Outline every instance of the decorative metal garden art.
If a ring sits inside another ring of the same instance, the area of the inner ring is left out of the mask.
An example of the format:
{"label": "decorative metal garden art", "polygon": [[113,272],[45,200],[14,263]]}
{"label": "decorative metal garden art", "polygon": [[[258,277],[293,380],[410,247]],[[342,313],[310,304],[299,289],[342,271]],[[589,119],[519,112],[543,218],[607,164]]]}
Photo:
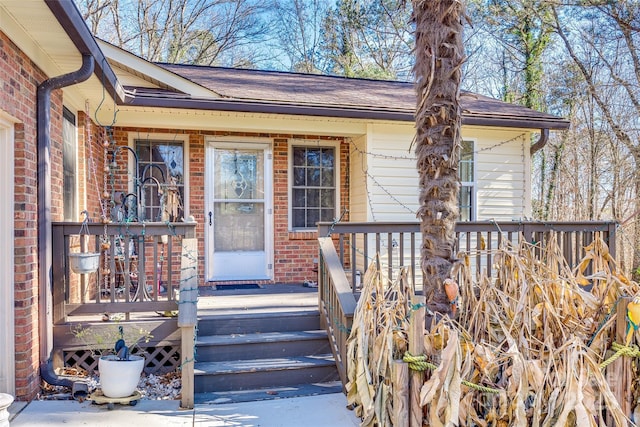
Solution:
{"label": "decorative metal garden art", "polygon": [[[165,171],[159,166],[155,164],[149,164],[145,166],[141,174],[138,153],[129,146],[120,146],[116,147],[112,144],[105,144],[105,159],[109,158],[106,152],[109,146],[113,147],[110,157],[110,163],[107,159],[104,171],[110,175],[111,181],[111,192],[106,192],[106,178],[103,199],[105,205],[111,205],[109,209],[103,205],[103,213],[109,212],[111,221],[124,224],[149,221],[164,222],[175,221],[178,217],[181,202],[177,184],[171,176],[167,182]],[[111,254],[125,261],[120,263],[122,271],[118,273],[128,277],[136,276],[134,285],[135,293],[131,300],[152,300],[152,286],[141,286],[136,275],[144,271],[144,267],[136,273],[130,271],[130,259],[144,251],[144,237],[136,236],[130,237],[118,236],[114,240],[115,246]],[[118,167],[117,156],[124,149],[131,153],[133,160],[133,188],[131,192],[116,191],[115,176]],[[146,204],[148,193],[155,186],[160,206],[159,213],[152,218],[147,218],[148,212]],[[157,238],[161,248],[160,261],[156,264],[158,281],[156,290],[160,293],[165,246],[168,242],[168,235]],[[107,258],[105,256],[105,271],[109,271]],[[109,278],[105,274],[105,285]],[[159,173],[153,174],[154,168]],[[138,261],[143,261],[141,256]]]}

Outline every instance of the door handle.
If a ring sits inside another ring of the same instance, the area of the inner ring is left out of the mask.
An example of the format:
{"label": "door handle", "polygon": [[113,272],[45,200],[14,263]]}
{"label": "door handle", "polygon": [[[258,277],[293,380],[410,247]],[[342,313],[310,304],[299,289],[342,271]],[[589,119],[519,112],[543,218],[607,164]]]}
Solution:
{"label": "door handle", "polygon": [[210,210],[208,214],[209,218],[209,226],[213,225],[212,224],[212,213]]}

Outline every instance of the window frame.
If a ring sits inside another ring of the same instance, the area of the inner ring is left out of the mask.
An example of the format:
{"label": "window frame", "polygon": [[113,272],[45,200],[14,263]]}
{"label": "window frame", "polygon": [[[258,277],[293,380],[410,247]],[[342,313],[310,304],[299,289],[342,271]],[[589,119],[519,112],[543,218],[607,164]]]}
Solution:
{"label": "window frame", "polygon": [[[78,133],[77,116],[69,109],[63,106],[62,123],[62,177],[63,181],[62,208],[63,221],[77,221],[79,214],[79,190],[78,139]],[[73,169],[72,174],[73,178],[71,194],[72,199],[68,205],[67,201],[67,195],[65,191],[65,182],[67,178],[67,173],[65,157],[67,154],[72,154]],[[68,136],[71,137],[69,141],[65,140],[66,133],[64,129],[70,126]],[[70,148],[70,153],[64,147],[68,145]]]}
{"label": "window frame", "polygon": [[[181,143],[183,150],[183,181],[184,196],[182,201],[183,209],[183,218],[188,218],[190,214],[189,205],[189,183],[190,179],[189,150],[189,134],[153,133],[130,132],[128,135],[128,146],[137,153],[137,140],[150,141],[156,143]],[[127,152],[127,162],[129,171],[133,171],[135,167],[135,161],[132,154],[127,150],[122,150]],[[128,192],[133,192],[134,188],[133,173],[128,174],[127,184]],[[145,222],[149,221],[147,218]]]}
{"label": "window frame", "polygon": [[336,218],[340,209],[342,183],[340,182],[341,172],[340,168],[341,162],[340,141],[314,139],[314,140],[291,139],[288,142],[288,228],[289,232],[301,232],[316,231],[318,227],[293,227],[293,180],[294,158],[293,153],[295,147],[330,148],[334,150],[334,178],[335,204],[333,217]]}
{"label": "window frame", "polygon": [[[460,178],[460,172],[458,173],[458,177],[460,180],[460,193],[462,192],[462,188],[465,187],[469,188],[471,197],[470,216],[468,220],[461,220],[461,212],[460,197],[458,203],[459,214],[458,221],[476,221],[477,217],[477,153],[477,140],[472,138],[462,138],[461,139],[461,144],[466,142],[471,144],[472,156],[471,162],[472,166],[473,181],[462,181]],[[461,155],[458,164],[460,170],[460,165],[462,161]],[[461,147],[461,153],[462,155],[462,145]]]}

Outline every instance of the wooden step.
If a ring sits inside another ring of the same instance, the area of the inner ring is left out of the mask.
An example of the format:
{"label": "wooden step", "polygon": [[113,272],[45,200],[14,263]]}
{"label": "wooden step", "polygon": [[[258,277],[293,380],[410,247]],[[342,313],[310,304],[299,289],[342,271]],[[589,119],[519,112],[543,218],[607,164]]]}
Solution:
{"label": "wooden step", "polygon": [[247,390],[251,390],[268,387],[279,387],[315,383],[322,383],[337,380],[338,376],[332,354],[323,355],[288,357],[247,360],[240,360],[213,362],[196,362],[194,368],[196,393]]}
{"label": "wooden step", "polygon": [[197,349],[197,361],[202,362],[210,362],[230,360],[244,360],[256,358],[271,358],[314,355],[319,354],[326,354],[331,351],[326,331],[319,330],[311,331],[292,331],[204,336],[199,336],[196,343]]}
{"label": "wooden step", "polygon": [[319,328],[320,323],[318,309],[312,310],[285,312],[253,313],[249,312],[229,315],[211,316],[202,317],[198,319],[198,336],[242,334],[295,331],[315,330]]}

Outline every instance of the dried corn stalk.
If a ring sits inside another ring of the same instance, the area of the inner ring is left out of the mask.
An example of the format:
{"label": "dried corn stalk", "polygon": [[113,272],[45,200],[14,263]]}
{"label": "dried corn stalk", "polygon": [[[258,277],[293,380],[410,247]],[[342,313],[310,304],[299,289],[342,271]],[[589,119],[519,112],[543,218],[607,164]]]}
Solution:
{"label": "dried corn stalk", "polygon": [[[611,355],[611,346],[614,341],[615,308],[619,297],[639,295],[640,286],[620,274],[604,242],[598,237],[585,249],[585,257],[574,271],[569,269],[553,236],[545,248],[524,243],[514,248],[506,241],[494,255],[496,278],[474,280],[464,262],[458,272],[462,299],[459,324],[445,317],[425,337],[426,357],[439,366],[434,372],[428,373],[420,396],[425,409],[424,425],[474,427],[541,426],[546,427],[628,425],[632,414],[623,414],[610,388],[600,364]],[[349,340],[350,368],[349,401],[358,406],[364,426],[389,425],[388,413],[393,404],[393,384],[389,383],[391,361],[404,347],[406,319],[410,312],[408,289],[396,284],[386,285],[378,272],[366,285],[354,321],[354,332]],[[634,401],[640,401],[640,392],[637,379],[633,385]],[[495,393],[465,385],[464,381],[493,389]],[[634,362],[635,378],[639,377],[638,364]]]}
{"label": "dried corn stalk", "polygon": [[363,288],[354,316],[352,330],[347,343],[347,373],[349,381],[346,387],[348,403],[356,408],[356,414],[362,418],[361,426],[391,426],[390,415],[392,411],[394,386],[391,382],[392,360],[401,358],[407,348],[407,324],[411,311],[410,303],[413,292],[406,282],[406,270],[401,270],[397,280],[391,284],[375,266],[380,264],[374,261],[369,267],[363,281]]}

